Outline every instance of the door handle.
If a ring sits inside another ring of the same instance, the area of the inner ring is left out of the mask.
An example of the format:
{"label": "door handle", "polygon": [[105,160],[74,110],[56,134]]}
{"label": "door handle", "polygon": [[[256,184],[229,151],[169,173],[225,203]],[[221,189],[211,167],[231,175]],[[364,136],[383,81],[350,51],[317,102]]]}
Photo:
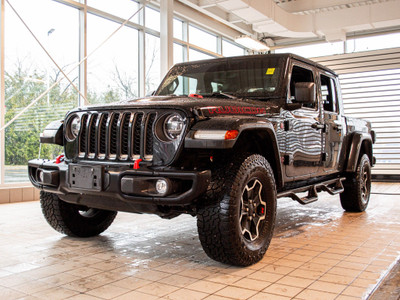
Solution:
{"label": "door handle", "polygon": [[318,122],[317,122],[313,124],[312,123],[311,127],[317,130],[323,130],[324,132],[325,128],[325,124],[322,124]]}
{"label": "door handle", "polygon": [[342,125],[340,124],[336,124],[334,127],[335,130],[337,131],[341,131],[342,129]]}

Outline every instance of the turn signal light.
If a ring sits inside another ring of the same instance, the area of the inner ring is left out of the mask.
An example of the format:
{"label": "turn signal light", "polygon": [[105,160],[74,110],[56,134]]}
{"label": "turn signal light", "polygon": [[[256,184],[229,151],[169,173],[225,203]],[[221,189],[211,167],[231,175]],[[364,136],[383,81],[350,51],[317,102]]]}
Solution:
{"label": "turn signal light", "polygon": [[238,130],[230,130],[226,132],[225,135],[225,140],[229,140],[234,139],[238,136],[239,133]]}

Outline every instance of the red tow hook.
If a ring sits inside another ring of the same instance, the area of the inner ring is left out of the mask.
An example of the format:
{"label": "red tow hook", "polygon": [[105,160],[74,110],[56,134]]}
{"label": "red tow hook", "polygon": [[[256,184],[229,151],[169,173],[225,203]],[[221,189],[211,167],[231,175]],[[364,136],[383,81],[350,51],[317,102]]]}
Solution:
{"label": "red tow hook", "polygon": [[143,160],[142,159],[138,159],[134,162],[133,169],[136,170],[140,169],[139,163]]}
{"label": "red tow hook", "polygon": [[62,155],[57,156],[55,162],[57,164],[61,163],[64,159],[62,158],[64,158],[64,154],[60,154]]}

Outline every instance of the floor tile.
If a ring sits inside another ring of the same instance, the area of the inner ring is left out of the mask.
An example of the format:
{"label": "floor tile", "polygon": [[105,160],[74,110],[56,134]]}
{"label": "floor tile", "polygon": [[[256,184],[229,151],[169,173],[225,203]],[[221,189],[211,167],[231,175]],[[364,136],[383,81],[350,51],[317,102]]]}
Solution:
{"label": "floor tile", "polygon": [[247,299],[256,294],[258,292],[257,291],[246,289],[241,288],[237,287],[229,286],[225,288],[216,292],[215,294],[220,296],[227,297],[235,299]]}
{"label": "floor tile", "polygon": [[300,293],[303,289],[301,288],[285,285],[275,283],[275,284],[270,285],[270,286],[263,290],[263,292],[271,294],[274,294],[287,297],[293,297]]}
{"label": "floor tile", "polygon": [[297,294],[296,299],[315,300],[328,300],[335,299],[337,295],[333,293],[331,293],[319,291],[308,289],[307,289],[303,291],[298,295]]}
{"label": "floor tile", "polygon": [[140,292],[152,295],[159,297],[162,297],[175,291],[179,289],[178,288],[173,286],[168,285],[157,282],[152,282],[154,283],[149,284],[137,289],[138,292]]}
{"label": "floor tile", "polygon": [[178,300],[198,300],[206,298],[209,294],[191,290],[185,289],[180,289],[176,291],[171,293],[164,297],[165,299]]}
{"label": "floor tile", "polygon": [[206,292],[211,294],[216,292],[219,290],[220,290],[227,286],[224,284],[217,283],[206,281],[198,281],[196,282],[191,284],[186,287],[188,289],[202,292]]}
{"label": "floor tile", "polygon": [[272,283],[263,280],[259,280],[247,278],[244,278],[230,285],[234,286],[247,289],[253,290],[260,291],[272,284]]}
{"label": "floor tile", "polygon": [[111,299],[127,293],[131,290],[129,289],[123,288],[110,284],[91,290],[87,292],[86,293],[86,294],[101,298],[107,299]]}

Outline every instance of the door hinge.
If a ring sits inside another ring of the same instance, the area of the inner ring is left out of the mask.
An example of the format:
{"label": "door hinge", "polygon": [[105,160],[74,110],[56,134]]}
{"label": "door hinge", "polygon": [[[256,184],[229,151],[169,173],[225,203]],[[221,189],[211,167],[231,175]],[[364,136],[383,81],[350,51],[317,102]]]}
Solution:
{"label": "door hinge", "polygon": [[327,161],[327,155],[328,157],[327,153],[322,153],[322,161]]}
{"label": "door hinge", "polygon": [[284,155],[283,160],[284,165],[289,165],[290,163],[290,156],[288,155]]}

